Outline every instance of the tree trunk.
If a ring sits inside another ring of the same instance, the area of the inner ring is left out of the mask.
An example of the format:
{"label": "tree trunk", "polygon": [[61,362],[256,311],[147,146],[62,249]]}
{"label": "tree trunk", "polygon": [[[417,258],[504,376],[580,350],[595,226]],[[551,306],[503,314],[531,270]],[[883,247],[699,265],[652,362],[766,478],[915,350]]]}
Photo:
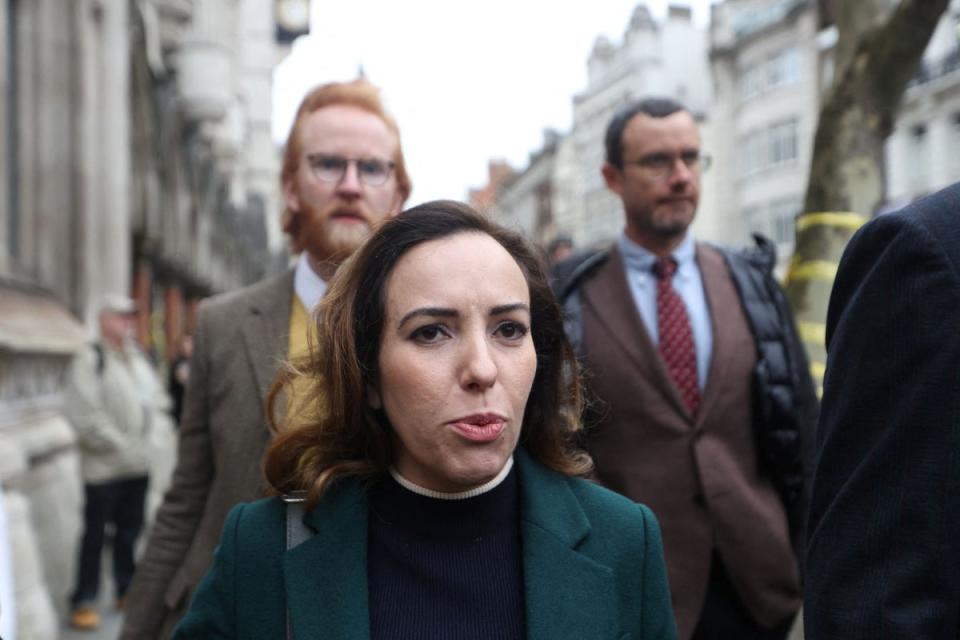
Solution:
{"label": "tree trunk", "polygon": [[885,142],[891,132],[905,91],[920,62],[934,30],[950,0],[837,0],[831,7],[838,31],[833,85],[822,104],[815,139],[803,215],[797,219],[795,252],[787,275],[786,289],[810,358],[813,375],[820,388],[826,358],[823,340],[827,306],[837,264],[850,236],[883,202],[886,195]]}

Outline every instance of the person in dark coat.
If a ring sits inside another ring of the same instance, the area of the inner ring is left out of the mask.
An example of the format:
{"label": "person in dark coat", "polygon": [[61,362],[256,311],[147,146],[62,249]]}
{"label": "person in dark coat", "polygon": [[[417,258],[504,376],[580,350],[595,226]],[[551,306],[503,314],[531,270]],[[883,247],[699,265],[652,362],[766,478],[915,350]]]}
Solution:
{"label": "person in dark coat", "polygon": [[282,424],[264,459],[267,479],[288,500],[301,491],[307,516],[299,515],[278,496],[235,508],[228,518],[212,569],[204,579],[174,638],[308,638],[394,640],[409,638],[510,639],[672,639],[676,637],[658,525],[650,510],[576,476],[589,471],[589,457],[574,447],[580,407],[575,357],[564,335],[559,311],[537,257],[520,237],[493,224],[462,203],[442,201],[423,204],[387,222],[336,275],[317,315],[317,344],[307,358],[290,366],[271,394],[271,407],[294,392],[316,399],[314,408]]}
{"label": "person in dark coat", "polygon": [[805,632],[807,640],[908,639],[913,640],[954,639],[960,635],[960,390],[960,185],[955,185],[893,213],[874,219],[856,233],[842,256],[830,301],[827,320],[828,363],[816,447],[816,462],[810,511],[805,591]]}
{"label": "person in dark coat", "polygon": [[170,365],[168,387],[173,402],[172,413],[175,425],[179,428],[183,407],[183,396],[189,379],[190,361],[193,350],[193,338],[191,334],[186,334],[181,337],[179,349],[175,358]]}

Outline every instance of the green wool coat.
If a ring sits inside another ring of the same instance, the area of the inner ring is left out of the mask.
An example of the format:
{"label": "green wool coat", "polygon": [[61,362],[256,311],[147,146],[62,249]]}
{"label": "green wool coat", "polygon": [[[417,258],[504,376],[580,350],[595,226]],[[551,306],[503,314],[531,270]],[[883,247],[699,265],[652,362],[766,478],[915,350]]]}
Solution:
{"label": "green wool coat", "polygon": [[[568,478],[549,470],[518,449],[516,457],[521,496],[521,530],[527,635],[528,640],[649,640],[676,639],[676,634],[658,522],[649,509],[582,479]],[[339,482],[303,520],[316,534],[288,552],[285,548],[285,506],[278,497],[236,506],[228,516],[213,566],[199,586],[188,613],[174,634],[175,640],[224,638],[284,640],[288,605],[294,639],[369,640],[367,565],[368,502],[363,482],[350,480]]]}

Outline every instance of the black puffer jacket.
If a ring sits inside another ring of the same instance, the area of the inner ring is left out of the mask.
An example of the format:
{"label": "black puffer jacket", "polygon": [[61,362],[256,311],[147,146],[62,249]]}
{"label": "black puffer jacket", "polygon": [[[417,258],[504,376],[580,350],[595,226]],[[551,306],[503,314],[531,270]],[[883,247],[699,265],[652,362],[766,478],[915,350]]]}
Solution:
{"label": "black puffer jacket", "polygon": [[[754,235],[756,246],[742,250],[713,247],[723,255],[728,266],[757,346],[758,362],[754,371],[754,428],[760,467],[768,473],[786,508],[795,549],[799,552],[803,549],[803,530],[809,499],[813,439],[819,408],[806,354],[798,335],[788,301],[772,274],[776,258],[775,246],[763,236]],[[576,256],[556,266],[553,273],[554,289],[564,309],[566,332],[582,360],[582,321],[579,288],[609,256],[605,250]]]}

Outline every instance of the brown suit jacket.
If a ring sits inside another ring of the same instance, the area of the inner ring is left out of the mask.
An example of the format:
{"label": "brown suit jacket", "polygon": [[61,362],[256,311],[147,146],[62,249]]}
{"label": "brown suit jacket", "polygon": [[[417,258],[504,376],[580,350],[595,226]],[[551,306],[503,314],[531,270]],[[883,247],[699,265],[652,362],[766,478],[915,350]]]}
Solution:
{"label": "brown suit jacket", "polygon": [[167,638],[187,608],[191,594],[208,569],[227,514],[235,504],[261,498],[265,488],[260,461],[269,438],[264,399],[280,365],[286,356],[293,289],[293,272],[205,301],[200,306],[195,336],[195,346],[180,432],[179,455],[171,486],[157,514],[148,544],[128,593],[122,639]]}
{"label": "brown suit jacket", "polygon": [[768,627],[781,622],[800,607],[797,561],[791,547],[785,510],[769,479],[759,474],[752,427],[752,373],[758,353],[737,293],[722,256],[705,245],[697,245],[696,257],[702,276],[713,329],[713,349],[707,382],[696,418],[690,416],[634,304],[620,252],[614,247],[609,260],[581,287],[586,384],[594,401],[595,424],[590,425],[589,449],[594,458],[596,479],[603,485],[651,507],[661,522],[670,583],[680,639],[689,638],[699,618],[707,588],[713,551],[719,554],[734,586],[756,622]]}

